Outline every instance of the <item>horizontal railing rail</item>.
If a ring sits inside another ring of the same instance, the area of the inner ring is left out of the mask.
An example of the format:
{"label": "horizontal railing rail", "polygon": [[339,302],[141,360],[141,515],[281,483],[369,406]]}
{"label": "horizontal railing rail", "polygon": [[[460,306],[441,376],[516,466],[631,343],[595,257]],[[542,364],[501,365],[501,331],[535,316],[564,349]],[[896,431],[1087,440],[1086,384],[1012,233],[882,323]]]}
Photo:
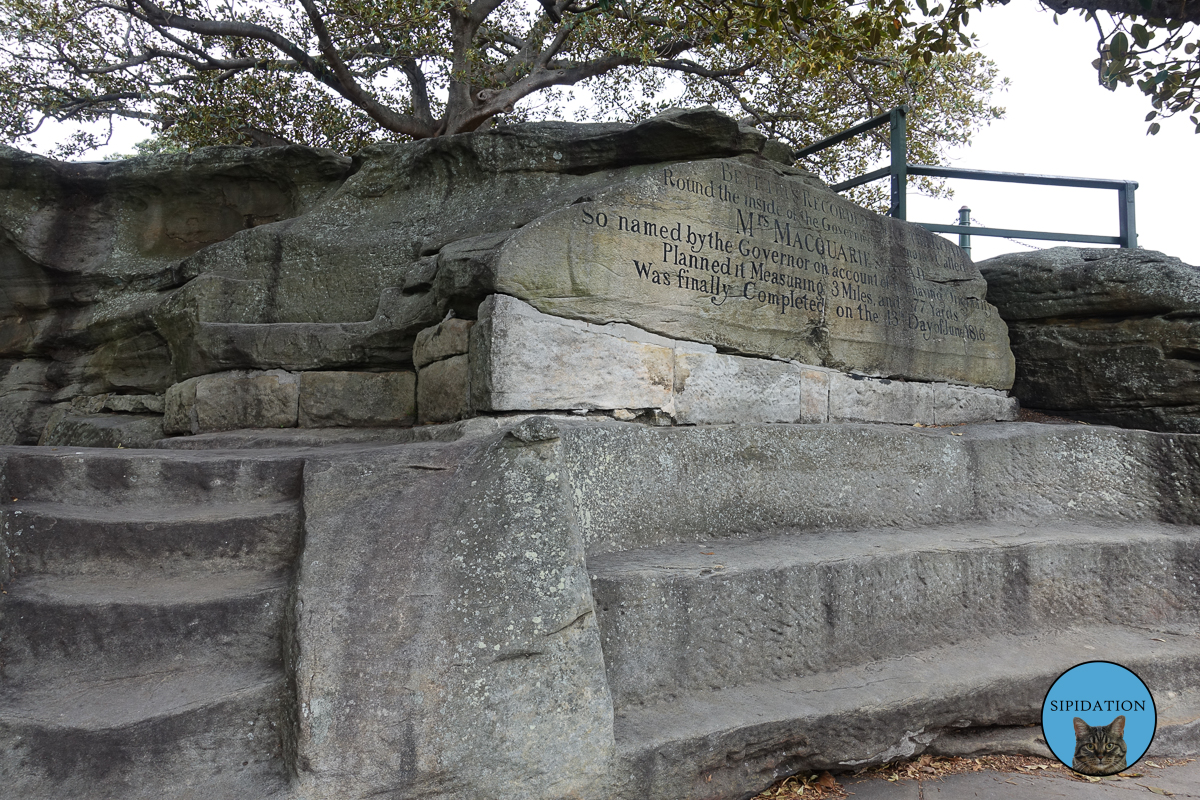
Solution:
{"label": "horizontal railing rail", "polygon": [[890,125],[890,165],[833,185],[831,190],[840,192],[887,177],[891,178],[889,216],[907,220],[907,180],[909,175],[1011,183],[1114,190],[1118,192],[1119,235],[1114,236],[984,227],[965,224],[947,225],[932,223],[914,223],[934,232],[960,234],[960,241],[971,235],[1118,245],[1127,248],[1137,248],[1135,196],[1138,182],[1125,180],[1087,178],[907,164],[906,106],[900,106],[804,148],[793,154],[799,160],[884,125]]}

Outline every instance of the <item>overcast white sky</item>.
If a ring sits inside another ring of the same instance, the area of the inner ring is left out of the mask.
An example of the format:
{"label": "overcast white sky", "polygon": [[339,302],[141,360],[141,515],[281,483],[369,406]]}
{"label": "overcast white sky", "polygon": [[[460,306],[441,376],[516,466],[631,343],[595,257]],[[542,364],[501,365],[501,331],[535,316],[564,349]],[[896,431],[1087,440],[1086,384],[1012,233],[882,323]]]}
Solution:
{"label": "overcast white sky", "polygon": [[[1145,135],[1148,101],[1136,89],[1121,87],[1114,93],[1100,87],[1090,63],[1095,56],[1096,29],[1075,15],[1060,18],[1058,27],[1035,0],[1014,0],[1007,6],[991,7],[974,15],[972,29],[980,37],[983,49],[1013,85],[997,99],[1008,110],[1006,118],[979,132],[973,145],[951,153],[951,164],[961,167],[1137,181],[1137,226],[1140,244],[1200,266],[1200,138],[1185,118],[1166,120],[1158,136]],[[1000,184],[960,180],[952,182],[955,198],[937,201],[910,194],[909,220],[956,224],[960,205],[970,206],[973,216],[986,226],[1106,235],[1118,234],[1117,192],[1111,191]],[[1025,248],[1010,240],[975,236],[972,242],[975,260]],[[136,126],[127,126],[111,145],[88,158],[132,151],[132,145],[149,134]],[[1055,246],[1054,242],[1029,242],[1039,247]]]}
{"label": "overcast white sky", "polygon": [[[1006,118],[979,132],[973,145],[952,153],[952,166],[1084,177],[1128,179],[1138,182],[1136,218],[1139,244],[1200,266],[1200,137],[1185,117],[1165,120],[1158,136],[1146,136],[1148,101],[1136,88],[1119,87],[1115,93],[1100,87],[1090,63],[1095,57],[1096,30],[1077,16],[1060,17],[1058,27],[1035,0],[1014,0],[1008,6],[989,8],[974,15],[971,29],[980,37],[982,49],[1013,84],[998,100],[1008,111]],[[909,196],[909,220],[955,224],[962,204],[971,207],[973,217],[991,227],[1105,235],[1118,235],[1117,191],[1014,185],[960,180],[951,182],[956,194],[949,202]],[[976,261],[1023,248],[1005,239],[972,237],[972,254]],[[1062,243],[1031,241],[1037,247],[1050,247]]]}

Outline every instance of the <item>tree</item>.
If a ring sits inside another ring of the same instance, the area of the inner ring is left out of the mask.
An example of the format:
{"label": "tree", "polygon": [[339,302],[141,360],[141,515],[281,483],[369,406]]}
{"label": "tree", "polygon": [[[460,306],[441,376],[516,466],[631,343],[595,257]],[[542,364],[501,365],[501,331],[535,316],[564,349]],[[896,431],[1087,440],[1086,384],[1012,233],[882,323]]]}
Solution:
{"label": "tree", "polygon": [[[671,73],[736,91],[748,76],[786,76],[795,83],[846,73],[903,86],[897,64],[916,69],[970,41],[958,31],[980,0],[949,0],[946,8],[911,7],[908,0],[789,0],[781,4],[759,0],[367,0],[301,0],[284,3],[237,0],[0,0],[0,135],[21,142],[47,117],[87,122],[126,116],[150,121],[172,142],[191,145],[240,141],[294,141],[349,150],[381,138],[421,138],[476,130],[498,117],[518,118],[521,100],[588,81],[631,86],[639,75]],[[97,144],[98,135],[83,134],[66,149],[77,153]]]}
{"label": "tree", "polygon": [[1191,112],[1188,119],[1195,125],[1195,132],[1200,134],[1200,51],[1200,0],[1043,0],[1043,5],[1059,14],[1075,9],[1096,24],[1099,38],[1097,48],[1099,56],[1093,63],[1101,85],[1113,91],[1120,84],[1137,87],[1151,99],[1152,110],[1146,116],[1149,134],[1157,134],[1161,128],[1158,119]]}

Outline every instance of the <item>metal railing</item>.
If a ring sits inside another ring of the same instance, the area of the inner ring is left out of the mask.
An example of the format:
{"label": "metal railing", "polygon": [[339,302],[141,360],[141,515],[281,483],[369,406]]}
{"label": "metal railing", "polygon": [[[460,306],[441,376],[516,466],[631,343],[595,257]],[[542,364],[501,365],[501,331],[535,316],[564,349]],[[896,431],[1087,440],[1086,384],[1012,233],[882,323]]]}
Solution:
{"label": "metal railing", "polygon": [[915,223],[933,232],[1014,238],[1109,244],[1116,244],[1126,248],[1136,248],[1135,197],[1137,182],[1111,179],[1095,179],[907,164],[906,106],[901,106],[795,152],[797,160],[884,125],[890,125],[890,165],[832,186],[833,191],[839,192],[890,176],[891,186],[889,216],[903,220],[907,219],[907,179],[909,175],[1043,185],[1117,190],[1119,198],[1119,236],[1107,236],[930,223]]}

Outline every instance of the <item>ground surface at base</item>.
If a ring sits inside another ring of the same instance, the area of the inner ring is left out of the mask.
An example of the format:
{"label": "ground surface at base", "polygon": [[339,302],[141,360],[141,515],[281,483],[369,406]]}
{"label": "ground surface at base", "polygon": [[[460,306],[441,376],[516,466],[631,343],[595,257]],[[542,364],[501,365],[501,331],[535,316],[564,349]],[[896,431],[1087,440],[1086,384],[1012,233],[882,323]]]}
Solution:
{"label": "ground surface at base", "polygon": [[[1062,768],[998,771],[989,769],[945,775],[892,780],[882,775],[864,775],[842,781],[841,791],[827,793],[828,797],[851,797],[857,800],[962,800],[978,798],[999,798],[1003,800],[1066,800],[1157,796],[1183,798],[1200,798],[1200,760],[1179,765],[1152,767],[1143,761],[1121,775],[1099,780],[1082,778]],[[775,798],[773,794],[765,793],[758,798]],[[777,795],[783,800],[789,795]]]}

